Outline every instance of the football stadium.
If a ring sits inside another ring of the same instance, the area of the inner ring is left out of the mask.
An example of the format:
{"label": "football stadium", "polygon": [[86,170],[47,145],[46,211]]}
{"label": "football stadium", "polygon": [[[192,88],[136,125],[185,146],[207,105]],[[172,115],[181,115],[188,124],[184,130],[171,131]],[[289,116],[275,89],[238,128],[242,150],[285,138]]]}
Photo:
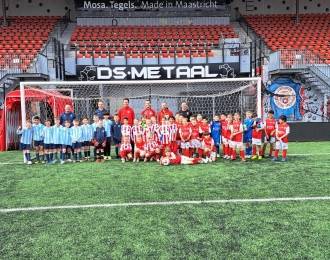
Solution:
{"label": "football stadium", "polygon": [[0,259],[330,259],[330,2],[326,0],[190,0],[129,1],[95,0],[0,0]]}

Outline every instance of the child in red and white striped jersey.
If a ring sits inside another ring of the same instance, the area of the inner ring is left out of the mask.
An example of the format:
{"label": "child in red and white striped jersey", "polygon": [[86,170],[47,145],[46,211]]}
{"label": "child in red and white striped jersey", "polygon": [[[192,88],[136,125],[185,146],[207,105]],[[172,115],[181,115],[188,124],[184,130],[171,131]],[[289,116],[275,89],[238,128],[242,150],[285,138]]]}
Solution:
{"label": "child in red and white striped jersey", "polygon": [[130,137],[126,135],[122,137],[122,142],[120,148],[120,156],[123,163],[132,159],[132,146],[130,142]]}

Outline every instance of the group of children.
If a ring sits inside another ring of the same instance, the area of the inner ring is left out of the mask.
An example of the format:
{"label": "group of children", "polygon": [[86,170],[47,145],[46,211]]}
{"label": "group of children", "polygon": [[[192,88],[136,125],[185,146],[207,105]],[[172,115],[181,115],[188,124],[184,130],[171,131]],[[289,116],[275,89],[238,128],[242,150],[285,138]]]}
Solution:
{"label": "group of children", "polygon": [[186,118],[178,114],[174,117],[163,118],[159,120],[155,117],[136,119],[131,126],[127,118],[123,118],[121,123],[117,114],[110,120],[110,113],[105,113],[103,118],[99,118],[96,114],[93,118],[93,123],[89,124],[89,118],[83,118],[81,123],[76,118],[73,122],[67,121],[61,126],[59,118],[55,118],[53,127],[50,120],[46,120],[43,125],[38,116],[33,117],[33,122],[27,119],[25,128],[18,128],[17,134],[21,135],[20,144],[27,164],[32,164],[31,151],[33,146],[36,154],[35,162],[52,164],[58,161],[62,164],[66,162],[81,162],[93,159],[98,162],[111,159],[111,145],[115,145],[115,155],[124,163],[128,161],[139,162],[156,161],[163,165],[176,164],[193,164],[214,162],[221,154],[224,159],[236,160],[238,151],[242,162],[247,158],[260,159],[264,156],[266,145],[270,144],[269,156],[273,157],[274,162],[278,160],[279,150],[283,150],[282,161],[286,161],[286,154],[288,147],[288,140],[289,128],[285,116],[281,116],[278,121],[275,120],[273,111],[269,111],[267,118],[264,122],[251,112],[246,112],[246,117],[242,122],[239,113],[215,116],[212,122],[208,122],[207,118],[199,115]]}

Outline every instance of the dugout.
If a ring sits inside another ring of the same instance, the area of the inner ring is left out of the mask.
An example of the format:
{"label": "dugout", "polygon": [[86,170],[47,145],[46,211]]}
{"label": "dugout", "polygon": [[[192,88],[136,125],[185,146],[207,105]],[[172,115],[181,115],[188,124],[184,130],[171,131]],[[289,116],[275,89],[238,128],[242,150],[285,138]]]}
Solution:
{"label": "dugout", "polygon": [[[59,116],[64,110],[65,105],[73,105],[72,98],[64,95],[57,91],[53,90],[31,89],[25,89],[26,109],[29,113],[29,117],[33,117],[35,115],[39,115],[42,121],[49,119],[54,120],[54,117]],[[6,95],[5,105],[5,109],[1,111],[0,122],[1,129],[0,134],[0,151],[3,151],[18,148],[19,138],[16,133],[18,126],[21,125],[21,107],[20,90],[14,90]]]}

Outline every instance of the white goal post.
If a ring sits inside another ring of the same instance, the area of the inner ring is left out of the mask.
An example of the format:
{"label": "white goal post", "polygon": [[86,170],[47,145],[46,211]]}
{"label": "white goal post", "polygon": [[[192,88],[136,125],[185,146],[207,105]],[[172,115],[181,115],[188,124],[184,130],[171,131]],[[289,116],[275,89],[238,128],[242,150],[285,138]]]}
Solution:
{"label": "white goal post", "polygon": [[228,78],[206,79],[166,80],[148,80],[126,81],[43,81],[20,82],[20,88],[22,124],[24,126],[30,111],[27,105],[26,89],[41,89],[45,91],[49,91],[59,90],[59,94],[68,91],[67,96],[72,98],[75,112],[82,116],[90,116],[94,110],[98,100],[102,100],[111,107],[112,113],[118,109],[121,103],[123,98],[127,97],[138,114],[143,106],[144,100],[151,99],[155,110],[159,110],[159,104],[162,102],[168,102],[171,110],[177,111],[179,104],[183,101],[187,101],[194,113],[200,113],[210,117],[215,114],[222,113],[229,113],[238,112],[242,113],[247,110],[257,113],[258,117],[262,117],[262,82],[260,77],[253,77],[251,78]]}

